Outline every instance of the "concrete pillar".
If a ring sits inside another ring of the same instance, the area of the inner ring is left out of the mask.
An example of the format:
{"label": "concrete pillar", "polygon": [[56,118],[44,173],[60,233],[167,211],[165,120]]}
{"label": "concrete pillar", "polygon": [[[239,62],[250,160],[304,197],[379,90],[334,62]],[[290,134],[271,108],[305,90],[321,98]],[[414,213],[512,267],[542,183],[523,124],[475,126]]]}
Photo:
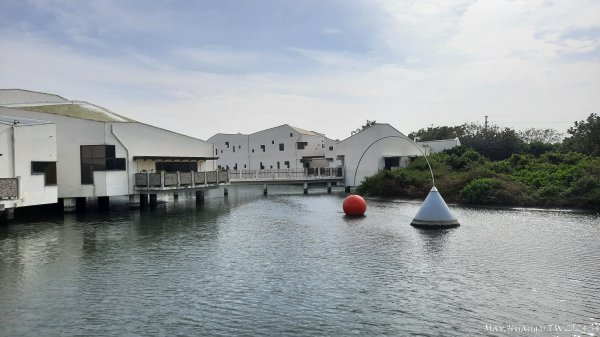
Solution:
{"label": "concrete pillar", "polygon": [[202,190],[197,190],[196,193],[196,204],[199,205],[204,203],[204,191]]}
{"label": "concrete pillar", "polygon": [[158,202],[157,201],[157,194],[150,194],[150,207],[151,209],[156,208]]}
{"label": "concrete pillar", "polygon": [[10,221],[14,219],[14,208],[6,208],[1,211],[0,212],[0,224],[8,223]]}
{"label": "concrete pillar", "polygon": [[327,185],[327,193],[330,194],[331,194],[331,186],[332,186],[331,182],[328,182]]}
{"label": "concrete pillar", "polygon": [[129,208],[131,209],[139,207],[140,201],[140,196],[135,194],[133,194],[128,196],[129,198]]}
{"label": "concrete pillar", "polygon": [[108,211],[109,209],[109,197],[107,196],[101,196],[103,197],[98,197],[97,201],[98,203],[98,210],[103,211]]}
{"label": "concrete pillar", "polygon": [[149,203],[148,198],[148,194],[140,194],[139,197],[140,210],[144,210],[148,209]]}
{"label": "concrete pillar", "polygon": [[86,197],[77,197],[75,203],[76,201],[76,211],[79,212],[85,212],[86,210],[87,204],[86,206],[87,201]]}
{"label": "concrete pillar", "polygon": [[266,195],[268,194],[267,185],[268,184],[264,184],[263,189],[263,195],[267,196]]}
{"label": "concrete pillar", "polygon": [[224,187],[224,197],[227,197],[228,195],[228,188],[226,187]]}
{"label": "concrete pillar", "polygon": [[175,201],[178,200],[178,196],[179,198],[178,193],[174,193],[173,196],[173,197]]}
{"label": "concrete pillar", "polygon": [[351,191],[351,187],[350,186],[346,186],[345,189],[345,193],[350,193]]}
{"label": "concrete pillar", "polygon": [[304,191],[303,193],[306,194],[308,194],[308,183],[304,183],[303,187]]}

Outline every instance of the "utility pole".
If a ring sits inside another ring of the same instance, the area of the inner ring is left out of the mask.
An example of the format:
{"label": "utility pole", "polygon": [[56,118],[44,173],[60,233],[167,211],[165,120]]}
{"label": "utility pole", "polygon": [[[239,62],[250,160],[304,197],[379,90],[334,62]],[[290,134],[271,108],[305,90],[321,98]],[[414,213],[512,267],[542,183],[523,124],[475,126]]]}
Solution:
{"label": "utility pole", "polygon": [[484,127],[485,125],[485,130],[487,130],[488,126],[488,115],[485,115],[485,123]]}

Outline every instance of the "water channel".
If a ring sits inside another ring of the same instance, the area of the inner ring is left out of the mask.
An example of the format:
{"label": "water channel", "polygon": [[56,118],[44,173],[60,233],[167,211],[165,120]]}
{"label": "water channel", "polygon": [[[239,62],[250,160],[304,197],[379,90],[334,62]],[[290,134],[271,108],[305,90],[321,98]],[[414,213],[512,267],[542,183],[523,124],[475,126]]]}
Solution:
{"label": "water channel", "polygon": [[92,210],[82,214],[51,215],[43,214],[20,217],[9,226],[0,227],[0,336],[346,336],[350,335],[369,336],[555,336],[600,335],[600,216],[576,212],[451,207],[463,226],[449,230],[427,231],[413,228],[409,224],[420,203],[371,199],[365,218],[346,218],[341,210],[343,194],[302,194],[281,190],[263,198],[260,190],[233,188],[227,198],[215,194],[198,208],[192,198],[169,199],[153,211],[128,210],[126,202],[115,202],[109,214]]}

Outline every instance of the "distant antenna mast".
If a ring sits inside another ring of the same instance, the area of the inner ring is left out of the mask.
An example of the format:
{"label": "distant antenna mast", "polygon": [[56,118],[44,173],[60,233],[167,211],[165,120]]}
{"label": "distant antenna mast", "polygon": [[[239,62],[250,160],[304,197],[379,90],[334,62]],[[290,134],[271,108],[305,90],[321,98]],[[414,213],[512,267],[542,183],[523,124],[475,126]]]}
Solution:
{"label": "distant antenna mast", "polygon": [[485,128],[487,131],[488,125],[488,115],[485,115]]}

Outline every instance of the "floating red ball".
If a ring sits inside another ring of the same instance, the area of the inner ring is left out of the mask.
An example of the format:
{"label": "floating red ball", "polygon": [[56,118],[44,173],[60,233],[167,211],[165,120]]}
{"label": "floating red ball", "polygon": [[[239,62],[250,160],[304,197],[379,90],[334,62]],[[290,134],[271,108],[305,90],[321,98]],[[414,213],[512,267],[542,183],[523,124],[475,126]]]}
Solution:
{"label": "floating red ball", "polygon": [[346,215],[353,216],[361,216],[365,213],[367,206],[366,202],[361,196],[357,195],[350,195],[344,199],[343,205],[343,209]]}

